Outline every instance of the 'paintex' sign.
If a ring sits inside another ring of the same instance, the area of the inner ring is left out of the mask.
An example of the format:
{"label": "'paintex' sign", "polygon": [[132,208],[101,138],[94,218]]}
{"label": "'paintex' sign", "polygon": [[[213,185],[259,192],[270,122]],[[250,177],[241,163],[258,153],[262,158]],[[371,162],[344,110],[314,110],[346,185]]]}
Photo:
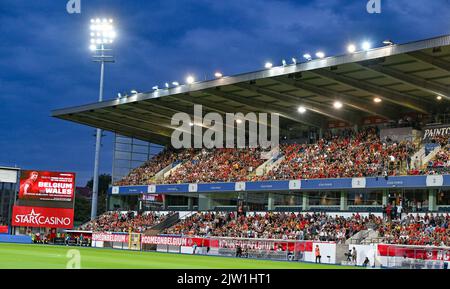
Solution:
{"label": "'paintex' sign", "polygon": [[39,227],[58,228],[62,228],[69,229],[73,228],[73,219],[74,213],[73,209],[56,208],[36,207],[14,206],[13,211],[12,225],[15,226]]}

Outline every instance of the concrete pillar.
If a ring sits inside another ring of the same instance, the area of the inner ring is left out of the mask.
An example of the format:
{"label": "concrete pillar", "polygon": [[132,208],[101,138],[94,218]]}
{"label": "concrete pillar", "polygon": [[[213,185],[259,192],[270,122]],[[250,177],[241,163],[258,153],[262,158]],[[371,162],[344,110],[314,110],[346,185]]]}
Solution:
{"label": "concrete pillar", "polygon": [[428,210],[431,211],[436,211],[437,209],[437,191],[435,190],[429,190],[428,193]]}
{"label": "concrete pillar", "polygon": [[383,205],[387,206],[388,202],[388,190],[384,189],[386,190],[383,190],[382,201],[382,205]]}
{"label": "concrete pillar", "polygon": [[193,204],[194,202],[193,197],[188,197],[188,210],[191,211],[193,210]]}
{"label": "concrete pillar", "polygon": [[319,139],[322,139],[323,137],[323,130],[321,127],[319,130]]}
{"label": "concrete pillar", "polygon": [[269,193],[268,196],[268,209],[269,211],[273,211],[275,208],[275,200],[274,195],[273,193]]}
{"label": "concrete pillar", "polygon": [[167,200],[168,196],[167,195],[163,195],[163,210],[166,210],[167,208],[168,203],[167,205],[168,201]]}
{"label": "concrete pillar", "polygon": [[305,211],[309,209],[309,193],[307,192],[303,192],[302,206],[302,210]]}
{"label": "concrete pillar", "polygon": [[340,210],[342,211],[346,211],[348,208],[348,193],[344,191],[341,191],[340,200]]}

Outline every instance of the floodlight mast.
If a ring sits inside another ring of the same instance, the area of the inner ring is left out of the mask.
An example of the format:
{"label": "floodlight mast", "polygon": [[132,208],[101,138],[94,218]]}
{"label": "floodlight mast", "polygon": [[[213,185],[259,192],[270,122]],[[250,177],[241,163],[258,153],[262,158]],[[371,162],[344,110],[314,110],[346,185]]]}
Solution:
{"label": "floodlight mast", "polygon": [[[114,56],[106,54],[113,49],[107,49],[104,44],[111,44],[116,35],[113,26],[111,25],[112,21],[111,18],[108,22],[105,18],[102,22],[98,17],[96,20],[92,19],[91,22],[91,44],[90,49],[94,51],[93,60],[95,62],[100,62],[100,75],[99,96],[98,101],[102,102],[103,98],[104,84],[104,77],[105,63],[114,63]],[[96,134],[95,159],[94,166],[93,188],[92,197],[91,216],[91,220],[95,219],[97,215],[98,196],[99,178],[99,165],[101,144],[102,130],[97,127]],[[99,48],[96,46],[100,44]]]}

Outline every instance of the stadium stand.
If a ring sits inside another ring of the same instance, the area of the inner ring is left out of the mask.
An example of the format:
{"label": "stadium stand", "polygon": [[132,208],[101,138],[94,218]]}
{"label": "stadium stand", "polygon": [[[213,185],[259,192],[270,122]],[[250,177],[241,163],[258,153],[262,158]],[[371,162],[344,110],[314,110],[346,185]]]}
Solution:
{"label": "stadium stand", "polygon": [[156,212],[146,212],[142,214],[135,214],[135,212],[129,212],[111,211],[105,213],[101,215],[95,219],[88,222],[80,226],[78,229],[83,231],[104,232],[126,232],[128,233],[130,229],[134,232],[138,233],[142,233],[154,226],[165,220],[169,215],[167,214],[160,214]]}
{"label": "stadium stand", "polygon": [[332,241],[343,242],[361,230],[367,229],[368,226],[381,222],[381,220],[373,215],[363,218],[357,213],[348,218],[340,216],[333,216],[322,213],[309,214],[281,213],[275,213],[271,212],[263,213],[258,213],[238,216],[234,212],[226,213],[218,213],[208,212],[206,213],[198,213],[186,218],[164,232],[167,234],[178,234],[192,236],[207,236],[228,237],[249,238],[307,240]]}

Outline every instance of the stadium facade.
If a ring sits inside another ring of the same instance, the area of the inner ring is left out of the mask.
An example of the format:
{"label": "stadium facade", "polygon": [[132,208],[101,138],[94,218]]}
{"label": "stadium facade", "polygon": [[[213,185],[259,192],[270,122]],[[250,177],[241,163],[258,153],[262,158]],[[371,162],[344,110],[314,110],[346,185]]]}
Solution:
{"label": "stadium facade", "polygon": [[[428,148],[425,131],[444,128],[449,121],[448,102],[450,98],[450,35],[399,45],[389,45],[339,56],[317,59],[270,68],[260,71],[160,89],[147,93],[139,93],[91,104],[56,110],[51,113],[54,117],[113,132],[120,136],[165,146],[169,145],[174,128],[170,121],[173,114],[183,112],[193,117],[193,104],[203,105],[204,113],[215,112],[220,114],[257,112],[276,113],[280,116],[280,141],[287,143],[313,143],[328,131],[350,129],[357,131],[369,126],[377,126],[383,136],[400,140],[420,142],[420,149],[412,156],[412,160],[420,157],[422,162],[434,148]],[[153,179],[141,184],[112,186],[110,193],[110,208],[135,209],[145,209],[146,204],[164,210],[233,210],[242,203],[251,211],[269,210],[288,211],[381,211],[382,207],[392,201],[414,200],[416,211],[448,211],[450,207],[450,176],[447,172],[413,176],[407,174],[408,161],[396,176],[384,175],[366,177],[327,179],[291,179],[264,181],[189,183],[159,184]],[[182,164],[172,163],[157,172],[157,176],[162,178]],[[277,162],[279,155],[262,164],[267,167]],[[407,118],[420,121],[401,123]],[[299,113],[299,106],[303,107],[307,113]],[[334,107],[338,101],[340,110]]]}

